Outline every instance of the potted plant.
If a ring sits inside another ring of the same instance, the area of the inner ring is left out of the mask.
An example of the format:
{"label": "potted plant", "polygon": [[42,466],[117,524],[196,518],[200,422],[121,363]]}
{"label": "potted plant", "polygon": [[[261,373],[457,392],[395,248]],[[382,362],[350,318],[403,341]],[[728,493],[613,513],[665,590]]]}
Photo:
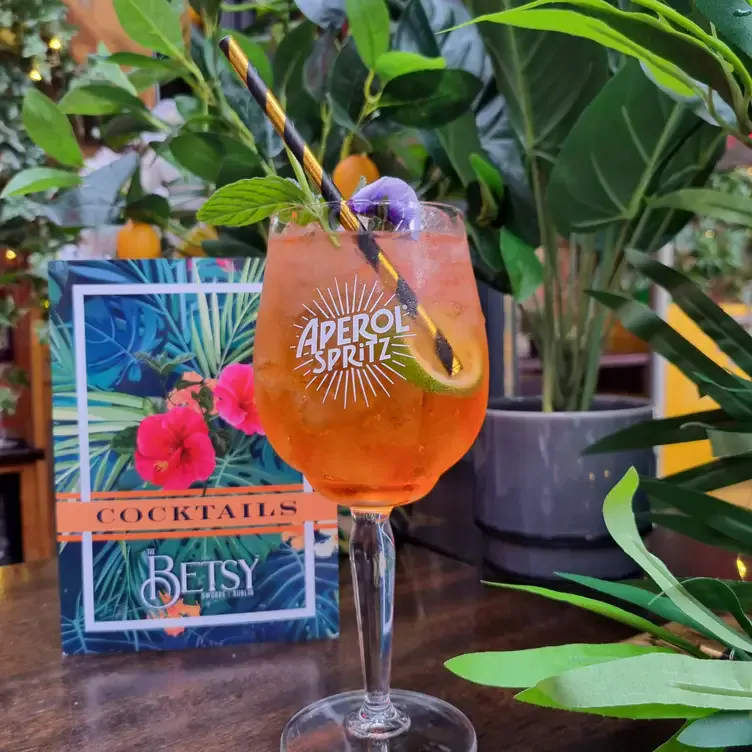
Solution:
{"label": "potted plant", "polygon": [[[472,0],[471,5],[494,68],[494,81],[505,115],[506,137],[490,155],[495,171],[476,160],[480,190],[471,182],[468,187],[472,221],[486,242],[477,244],[479,273],[500,283],[504,270],[542,361],[542,396],[538,399],[493,399],[475,454],[477,484],[476,517],[485,532],[484,554],[492,563],[526,576],[547,577],[559,569],[617,577],[628,575],[634,566],[611,541],[600,514],[600,501],[614,480],[634,464],[644,476],[654,472],[651,450],[618,455],[581,456],[584,449],[599,438],[650,417],[651,406],[639,400],[611,399],[597,395],[599,360],[615,318],[587,290],[621,294],[627,284],[625,253],[631,249],[649,255],[675,236],[692,215],[658,206],[659,199],[681,188],[704,186],[723,150],[724,134],[696,105],[691,76],[644,45],[666,45],[666,41],[632,40],[624,30],[638,18],[653,26],[670,6],[657,0],[628,12],[596,1],[583,10],[580,3],[504,2],[502,12],[491,0]],[[564,19],[584,19],[594,8],[598,6],[598,24],[621,24],[614,49],[584,23],[566,35]],[[494,192],[494,177],[502,176],[503,195]],[[644,49],[647,65],[633,54]],[[639,495],[635,503],[644,510],[645,498]]]}

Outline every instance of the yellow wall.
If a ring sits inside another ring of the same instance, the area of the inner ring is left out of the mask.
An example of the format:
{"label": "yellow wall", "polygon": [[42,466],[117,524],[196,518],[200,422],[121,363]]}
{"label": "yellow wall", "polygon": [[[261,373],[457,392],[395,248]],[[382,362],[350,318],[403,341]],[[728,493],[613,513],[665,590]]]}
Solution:
{"label": "yellow wall", "polygon": [[[664,404],[663,417],[673,417],[702,410],[711,410],[718,406],[710,397],[699,398],[697,387],[674,366],[666,362],[664,374]],[[667,308],[666,320],[677,332],[720,365],[736,373],[741,373],[712,341],[674,303]],[[660,456],[661,475],[669,475],[711,461],[713,457],[708,440],[668,446],[661,449]],[[747,483],[721,490],[714,494],[728,501],[752,507],[752,489]],[[730,315],[736,318],[752,315],[752,308],[743,304],[722,304],[723,309]]]}

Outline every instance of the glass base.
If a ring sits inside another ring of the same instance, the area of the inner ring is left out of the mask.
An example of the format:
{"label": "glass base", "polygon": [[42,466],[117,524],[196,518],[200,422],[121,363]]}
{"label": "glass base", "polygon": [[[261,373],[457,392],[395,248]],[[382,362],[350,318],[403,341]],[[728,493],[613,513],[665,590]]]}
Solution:
{"label": "glass base", "polygon": [[359,738],[347,732],[348,720],[357,717],[363,703],[364,695],[362,691],[345,693],[324,699],[301,710],[289,722],[282,735],[280,748],[281,752],[478,752],[475,731],[466,716],[451,705],[439,699],[415,692],[395,690],[391,692],[391,698],[400,719],[409,718],[409,724],[399,722],[400,730],[394,727],[385,733],[376,732],[376,738]]}

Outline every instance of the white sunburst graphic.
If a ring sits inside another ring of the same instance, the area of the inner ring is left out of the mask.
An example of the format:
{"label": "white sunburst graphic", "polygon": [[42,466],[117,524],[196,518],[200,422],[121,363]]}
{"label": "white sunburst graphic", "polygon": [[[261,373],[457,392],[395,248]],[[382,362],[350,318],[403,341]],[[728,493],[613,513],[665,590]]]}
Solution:
{"label": "white sunburst graphic", "polygon": [[341,283],[334,277],[334,287],[316,288],[316,295],[310,305],[305,305],[299,323],[293,324],[299,331],[297,342],[290,347],[296,350],[296,371],[303,371],[307,389],[318,395],[323,403],[340,403],[344,409],[361,401],[367,406],[380,395],[391,396],[391,388],[400,380],[406,380],[402,372],[413,357],[405,340],[415,336],[409,329],[405,308],[394,293],[390,296],[379,288],[378,280],[371,284],[359,283],[357,276],[351,284]]}

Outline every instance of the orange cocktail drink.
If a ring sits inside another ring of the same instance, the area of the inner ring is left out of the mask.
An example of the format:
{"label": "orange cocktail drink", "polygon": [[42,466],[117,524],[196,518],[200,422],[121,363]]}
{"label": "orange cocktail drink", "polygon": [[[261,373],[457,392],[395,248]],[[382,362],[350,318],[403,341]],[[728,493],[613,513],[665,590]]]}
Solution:
{"label": "orange cocktail drink", "polygon": [[354,232],[327,232],[317,225],[275,224],[269,241],[266,277],[259,315],[254,364],[257,381],[257,404],[267,434],[276,451],[292,466],[302,471],[315,489],[338,503],[363,508],[381,508],[413,502],[427,494],[442,474],[465,454],[481,427],[487,402],[488,373],[485,331],[461,217],[449,208],[423,205],[423,221],[431,219],[428,229],[417,232],[375,232],[377,243],[410,284],[417,297],[449,341],[463,368],[460,374],[450,379],[438,358],[431,334],[401,305],[394,289],[386,287],[358,250]]}

